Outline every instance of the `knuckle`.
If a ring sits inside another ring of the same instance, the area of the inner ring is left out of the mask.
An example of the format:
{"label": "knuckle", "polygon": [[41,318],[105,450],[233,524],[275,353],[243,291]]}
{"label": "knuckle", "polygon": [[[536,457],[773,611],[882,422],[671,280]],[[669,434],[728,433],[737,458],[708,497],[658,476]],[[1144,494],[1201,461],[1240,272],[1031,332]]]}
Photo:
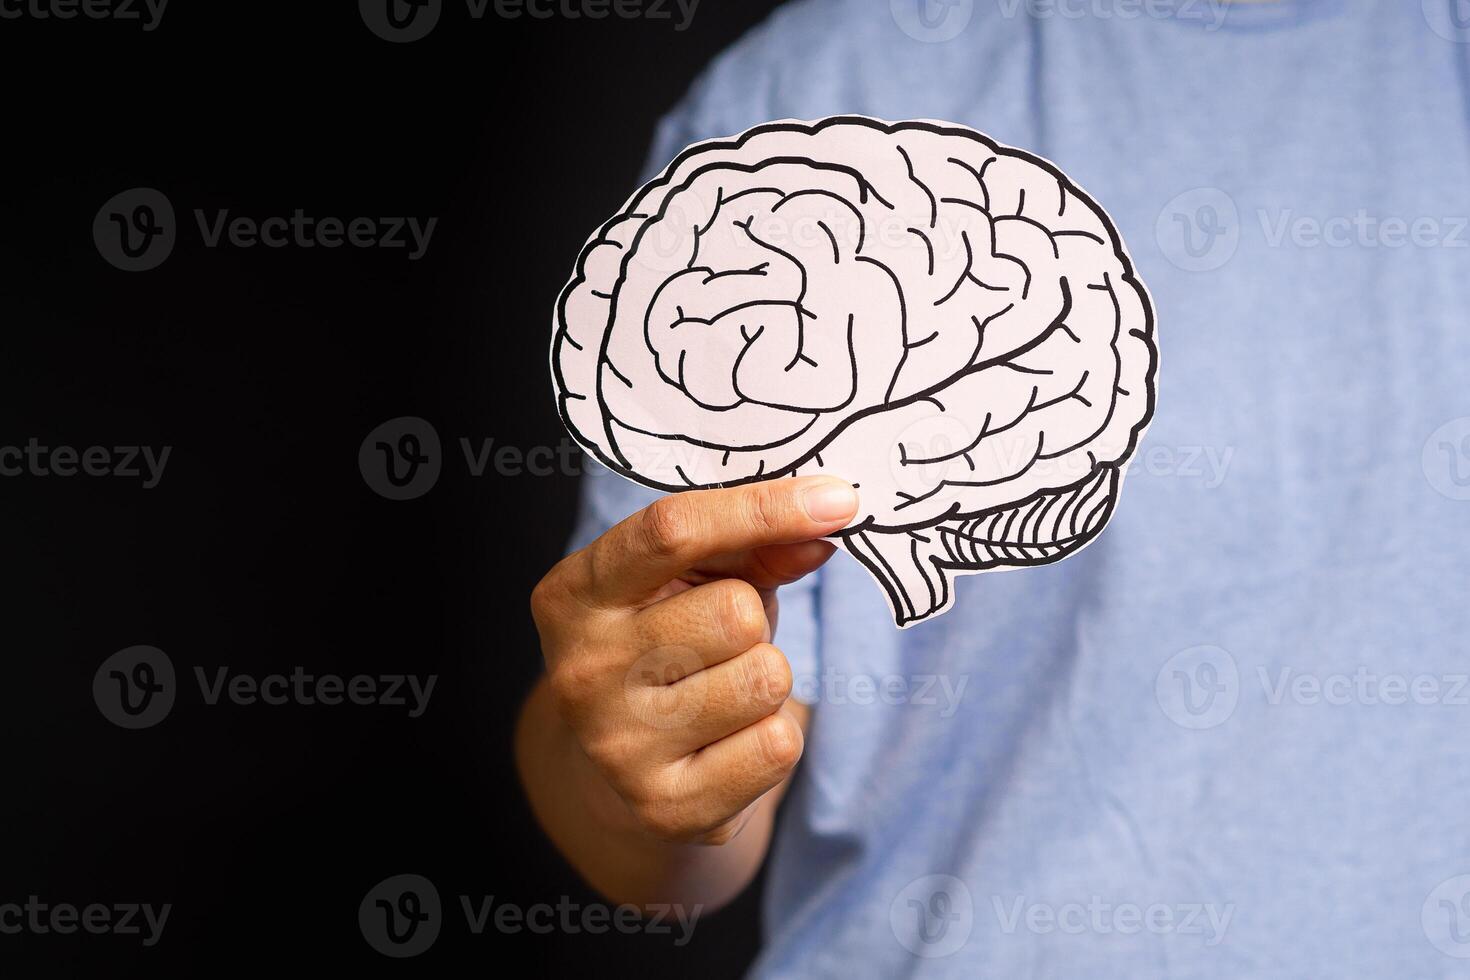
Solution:
{"label": "knuckle", "polygon": [[782,528],[783,500],[775,488],[769,482],[753,485],[748,495],[748,518],[754,531],[764,537],[779,533]]}
{"label": "knuckle", "polygon": [[691,522],[684,506],[677,497],[671,496],[659,499],[645,509],[641,521],[641,530],[648,552],[657,558],[672,558],[681,553],[689,542],[692,531]]}
{"label": "knuckle", "polygon": [[756,698],[774,706],[783,703],[790,695],[794,683],[791,669],[784,655],[776,648],[767,644],[754,648],[748,658],[748,679],[752,693]]}
{"label": "knuckle", "polygon": [[696,831],[681,807],[668,800],[644,798],[633,805],[634,813],[639,823],[646,832],[659,839],[667,841],[678,841],[686,838]]}
{"label": "knuckle", "polygon": [[606,774],[617,776],[626,773],[634,756],[625,740],[617,737],[600,737],[589,739],[583,746],[583,751],[599,770]]}
{"label": "knuckle", "polygon": [[602,678],[602,670],[587,657],[574,655],[564,658],[548,671],[548,683],[556,703],[564,715],[572,714],[580,715],[593,703]]}
{"label": "knuckle", "polygon": [[719,583],[720,593],[717,606],[718,623],[731,646],[742,649],[752,646],[763,638],[767,624],[765,609],[758,591],[748,583],[738,579],[728,579]]}
{"label": "knuckle", "polygon": [[678,645],[662,644],[651,649],[650,653],[638,662],[629,672],[629,684],[655,690],[670,687],[697,675],[703,668],[703,664],[693,651]]}
{"label": "knuckle", "polygon": [[533,588],[530,597],[530,607],[533,619],[539,627],[544,627],[551,619],[559,603],[560,584],[557,568],[553,567]]}
{"label": "knuckle", "polygon": [[531,615],[539,630],[544,631],[555,628],[593,608],[587,594],[587,585],[594,546],[561,558],[533,587],[530,598]]}
{"label": "knuckle", "polygon": [[728,821],[700,835],[700,843],[712,846],[723,846],[735,838],[739,829],[739,824],[735,821]]}
{"label": "knuckle", "polygon": [[792,769],[800,759],[803,748],[803,736],[799,725],[785,714],[778,713],[772,716],[761,725],[757,742],[761,761],[770,769],[784,774]]}

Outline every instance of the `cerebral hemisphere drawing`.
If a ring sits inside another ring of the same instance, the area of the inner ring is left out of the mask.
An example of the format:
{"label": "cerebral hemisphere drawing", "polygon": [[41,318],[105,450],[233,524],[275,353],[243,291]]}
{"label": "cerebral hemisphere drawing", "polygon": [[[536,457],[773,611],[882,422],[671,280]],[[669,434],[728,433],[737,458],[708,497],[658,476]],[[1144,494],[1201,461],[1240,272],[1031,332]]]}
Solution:
{"label": "cerebral hemisphere drawing", "polygon": [[951,607],[954,576],[1050,563],[1074,554],[1095,539],[1113,514],[1129,460],[1154,412],[1158,362],[1153,307],[1112,219],[1052,163],[952,123],[842,116],[811,122],[781,121],[689,147],[589,239],[556,306],[551,365],[561,418],[579,444],[609,468],[648,487],[671,492],[817,473],[842,477],[858,488],[862,510],[849,526],[831,537],[882,585],[898,627],[909,627]]}

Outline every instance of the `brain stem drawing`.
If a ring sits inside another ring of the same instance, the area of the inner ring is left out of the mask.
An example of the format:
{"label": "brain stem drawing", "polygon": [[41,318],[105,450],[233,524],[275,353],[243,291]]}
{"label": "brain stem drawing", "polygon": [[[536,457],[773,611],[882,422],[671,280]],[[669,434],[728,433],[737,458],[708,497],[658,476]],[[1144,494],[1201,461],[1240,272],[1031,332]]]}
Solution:
{"label": "brain stem drawing", "polygon": [[1126,465],[1153,413],[1158,362],[1151,301],[1109,216],[1052,164],[954,124],[846,118],[775,123],[688,148],[588,241],[557,304],[551,362],[561,418],[580,444],[618,474],[663,491],[721,487],[792,475],[834,474],[857,486],[862,507],[852,524],[832,537],[882,585],[897,625],[907,627],[949,608],[955,575],[1051,563],[1075,553],[1098,536],[1116,506]]}

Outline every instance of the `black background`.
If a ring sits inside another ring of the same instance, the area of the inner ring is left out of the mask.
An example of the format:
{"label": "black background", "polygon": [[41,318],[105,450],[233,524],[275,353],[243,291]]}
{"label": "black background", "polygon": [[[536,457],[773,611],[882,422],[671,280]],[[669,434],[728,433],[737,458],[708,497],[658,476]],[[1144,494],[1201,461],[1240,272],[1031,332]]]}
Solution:
{"label": "black background", "polygon": [[[286,969],[439,974],[531,969],[704,976],[738,975],[757,937],[754,895],[697,927],[693,944],[677,949],[672,936],[469,933],[457,897],[520,904],[594,901],[538,834],[515,779],[509,744],[516,707],[540,666],[526,595],[559,552],[572,523],[574,476],[471,476],[458,440],[528,448],[562,444],[545,365],[552,305],[583,240],[634,188],[654,125],[711,57],[776,6],[769,0],[703,0],[686,32],[669,20],[471,19],[462,0],[448,0],[435,31],[413,44],[391,44],[371,34],[353,4],[175,3],[152,32],[122,20],[0,19],[9,183],[3,219],[3,445],[172,447],[161,481],[147,490],[138,478],[25,474],[0,478],[5,530],[4,787],[0,902],[173,904],[159,944],[124,935],[0,935],[0,975],[216,975]],[[427,712],[413,720],[402,707],[204,703],[194,669],[210,673],[437,674]],[[193,214],[288,218],[298,207],[312,217],[438,217],[426,256],[410,262],[404,249],[205,246]],[[437,885],[447,917],[436,945],[414,960],[389,960],[369,948],[357,926],[357,904],[379,880],[420,873]],[[165,650],[179,674],[176,706],[157,727],[127,732],[105,719],[92,699],[92,679],[106,656],[138,643]],[[396,503],[374,493],[358,470],[358,448],[374,426],[407,414],[427,418],[443,441],[443,475],[425,496]],[[158,188],[175,208],[178,244],[158,269],[123,273],[101,258],[92,221],[108,198],[132,187]]]}

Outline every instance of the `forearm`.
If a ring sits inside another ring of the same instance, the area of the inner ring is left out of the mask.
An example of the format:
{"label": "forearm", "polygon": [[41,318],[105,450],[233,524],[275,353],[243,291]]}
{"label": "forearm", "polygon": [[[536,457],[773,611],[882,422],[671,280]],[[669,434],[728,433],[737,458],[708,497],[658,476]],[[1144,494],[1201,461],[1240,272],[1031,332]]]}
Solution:
{"label": "forearm", "polygon": [[714,909],[734,899],[757,873],[769,845],[775,812],[784,784],[772,790],[755,803],[742,829],[733,839],[719,846],[668,843],[655,839],[639,826],[632,812],[585,755],[556,710],[544,678],[538,682],[523,707],[516,731],[516,763],[533,811],[549,838],[589,884],[611,900],[642,906],[663,902]]}

